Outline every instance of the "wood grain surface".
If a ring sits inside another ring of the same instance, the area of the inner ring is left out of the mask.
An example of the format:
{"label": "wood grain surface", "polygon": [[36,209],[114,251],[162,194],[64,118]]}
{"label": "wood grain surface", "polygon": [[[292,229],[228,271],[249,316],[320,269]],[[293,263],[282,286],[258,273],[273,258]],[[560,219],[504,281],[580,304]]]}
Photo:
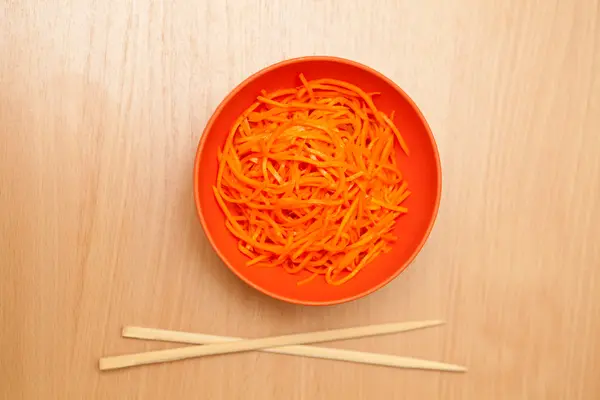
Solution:
{"label": "wood grain surface", "polygon": [[[223,1],[1,0],[0,15],[0,399],[407,399],[506,400],[600,399],[600,0],[384,0]],[[411,95],[424,112],[438,141],[443,162],[443,196],[440,214],[430,239],[415,263],[389,286],[359,301],[326,308],[301,307],[271,300],[243,284],[222,265],[209,245],[196,218],[192,194],[192,162],[203,127],[220,100],[247,75],[274,62],[291,57],[315,54],[337,55],[366,63],[393,79]],[[256,337],[387,322],[439,318],[449,321],[444,327],[390,336],[339,342],[331,346],[437,360],[469,366],[468,374],[407,371],[255,352],[99,373],[98,357],[173,346],[119,338],[125,324],[233,336]]]}

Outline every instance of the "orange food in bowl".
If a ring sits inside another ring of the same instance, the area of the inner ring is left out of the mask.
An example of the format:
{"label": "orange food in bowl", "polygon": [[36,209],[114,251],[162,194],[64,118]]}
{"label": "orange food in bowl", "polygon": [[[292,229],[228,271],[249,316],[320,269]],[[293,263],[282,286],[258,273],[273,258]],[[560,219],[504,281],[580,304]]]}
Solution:
{"label": "orange food in bowl", "polygon": [[220,105],[206,127],[197,152],[194,176],[195,199],[199,216],[210,242],[228,267],[250,285],[275,298],[302,304],[335,304],[363,296],[386,284],[406,267],[422,247],[434,222],[440,198],[441,178],[438,154],[433,137],[422,115],[407,95],[388,79],[365,66],[346,60],[328,57],[306,57],[276,64],[250,77],[236,88]]}
{"label": "orange food in bowl", "polygon": [[308,80],[300,73],[301,87],[282,89],[261,95],[235,122],[219,155],[219,168],[214,189],[216,199],[227,218],[226,227],[239,239],[238,248],[251,259],[245,265],[270,268],[282,268],[293,275],[306,270],[312,274],[297,284],[306,284],[321,275],[331,285],[340,285],[352,279],[381,253],[389,251],[397,238],[391,233],[397,218],[408,210],[400,205],[411,193],[399,170],[393,149],[396,139],[407,156],[409,151],[401,135],[389,117],[377,109],[370,94],[347,82],[330,79]]}

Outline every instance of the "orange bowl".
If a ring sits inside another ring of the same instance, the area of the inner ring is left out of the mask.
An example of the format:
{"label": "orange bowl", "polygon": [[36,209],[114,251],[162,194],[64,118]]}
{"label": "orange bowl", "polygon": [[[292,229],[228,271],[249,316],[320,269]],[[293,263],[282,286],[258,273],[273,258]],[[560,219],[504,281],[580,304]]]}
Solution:
{"label": "orange bowl", "polygon": [[[211,244],[224,263],[240,278],[254,288],[274,298],[298,304],[311,305],[328,305],[351,301],[373,292],[388,283],[400,274],[418,254],[429,235],[437,214],[441,193],[441,173],[439,157],[434,138],[425,119],[415,104],[404,91],[389,79],[367,66],[348,60],[332,57],[302,57],[281,62],[270,66],[252,75],[236,87],[220,104],[210,119],[202,135],[197,151],[194,169],[194,190],[196,207],[202,225]],[[300,85],[298,77],[301,72],[309,79],[331,78],[343,80],[358,86],[367,92],[381,92],[374,99],[376,107],[388,114],[395,110],[394,122],[401,132],[411,151],[410,157],[405,156],[396,143],[396,156],[404,177],[408,182],[412,195],[403,203],[410,211],[398,219],[394,231],[398,239],[389,253],[380,255],[363,269],[357,276],[340,286],[328,285],[324,279],[315,279],[309,284],[298,286],[296,282],[310,275],[306,271],[292,275],[279,268],[259,268],[245,265],[247,258],[237,249],[237,239],[225,228],[225,218],[216,201],[212,188],[216,181],[218,165],[217,158],[218,149],[223,146],[228,133],[235,120],[255,99],[262,89],[268,91]]]}

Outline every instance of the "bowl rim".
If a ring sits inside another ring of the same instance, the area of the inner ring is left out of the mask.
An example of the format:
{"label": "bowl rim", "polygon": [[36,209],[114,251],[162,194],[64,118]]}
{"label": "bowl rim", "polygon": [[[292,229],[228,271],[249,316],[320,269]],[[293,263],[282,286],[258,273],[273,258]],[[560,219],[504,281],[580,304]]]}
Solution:
{"label": "bowl rim", "polygon": [[[396,278],[411,264],[422,249],[430,235],[438,215],[441,198],[442,183],[441,162],[438,147],[430,127],[422,112],[406,92],[390,79],[376,70],[361,63],[340,57],[328,56],[304,56],[284,60],[267,66],[250,75],[229,92],[213,112],[202,133],[195,156],[193,178],[194,198],[197,214],[205,234],[212,247],[224,264],[239,278],[251,287],[272,298],[299,305],[324,306],[346,303],[362,298],[384,287]],[[256,284],[241,274],[231,265],[217,245],[209,230],[200,205],[199,188],[200,162],[203,151],[208,135],[215,121],[229,102],[245,87],[254,80],[283,66],[310,61],[327,61],[349,65],[363,70],[380,78],[401,94],[416,112],[426,131],[434,153],[436,171],[438,178],[433,214],[423,237],[409,258],[392,274],[387,277],[380,283],[354,295],[334,300],[318,301],[304,301],[278,294]]]}

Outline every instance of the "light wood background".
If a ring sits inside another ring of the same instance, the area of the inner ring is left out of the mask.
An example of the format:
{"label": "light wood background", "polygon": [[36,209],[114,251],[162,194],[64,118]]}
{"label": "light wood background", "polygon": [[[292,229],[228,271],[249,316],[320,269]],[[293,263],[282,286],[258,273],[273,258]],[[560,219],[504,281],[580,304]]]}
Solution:
{"label": "light wood background", "polygon": [[[536,399],[600,399],[600,1],[520,0],[236,1],[2,0],[0,14],[0,399],[454,399],[459,400]],[[343,56],[368,64],[392,78],[414,98],[430,122],[440,148],[443,165],[443,198],[439,218],[430,240],[412,267],[382,291],[354,303],[326,308],[305,308],[271,300],[246,286],[223,267],[207,243],[195,215],[192,193],[192,164],[197,142],[212,111],[227,92],[253,71],[285,58],[315,54]],[[333,344],[340,347],[420,357],[467,365],[471,371],[463,375],[398,370],[258,353],[241,354],[105,373],[97,371],[98,357],[168,346],[120,339],[120,327],[127,324],[252,337],[385,322],[443,317],[446,327],[406,334]]]}

